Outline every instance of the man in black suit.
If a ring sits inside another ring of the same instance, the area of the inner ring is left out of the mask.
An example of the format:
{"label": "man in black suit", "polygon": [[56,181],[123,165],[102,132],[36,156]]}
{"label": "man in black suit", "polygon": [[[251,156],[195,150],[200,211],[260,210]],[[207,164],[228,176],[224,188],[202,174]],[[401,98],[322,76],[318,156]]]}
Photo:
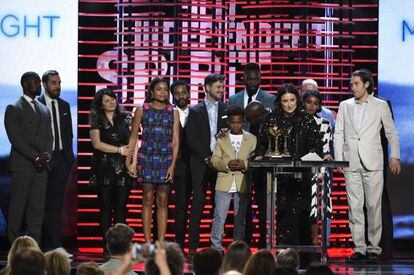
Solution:
{"label": "man in black suit", "polygon": [[57,71],[53,70],[49,70],[44,73],[42,77],[42,82],[45,92],[38,100],[48,108],[51,114],[52,119],[51,124],[53,136],[52,155],[50,163],[50,172],[48,178],[46,197],[46,225],[47,223],[49,241],[48,248],[53,249],[58,249],[67,256],[71,256],[62,248],[62,221],[61,216],[69,172],[74,161],[74,155],[72,147],[73,134],[70,107],[68,103],[60,98],[61,88],[61,80]]}
{"label": "man in black suit", "polygon": [[194,255],[199,244],[199,228],[207,190],[209,182],[214,183],[217,175],[215,171],[210,167],[210,158],[215,148],[216,140],[216,135],[220,129],[227,127],[225,114],[225,104],[221,102],[224,92],[224,76],[212,73],[204,78],[204,86],[206,94],[204,101],[191,108],[189,113],[186,132],[188,145],[191,152],[190,162],[193,191],[193,197],[190,216],[189,235],[189,253],[190,257]]}
{"label": "man in black suit", "polygon": [[174,177],[175,199],[175,241],[184,249],[185,234],[188,205],[188,201],[191,191],[190,160],[190,153],[187,142],[186,133],[186,127],[189,111],[189,105],[190,92],[189,85],[182,81],[176,81],[171,86],[171,91],[175,104],[174,108],[178,111],[180,119],[180,146],[175,168]]}
{"label": "man in black suit", "polygon": [[[9,209],[9,213],[8,236],[11,243],[20,235],[26,234],[32,237],[40,244],[48,173],[47,169],[48,163],[51,157],[52,141],[51,116],[49,110],[34,98],[40,94],[41,90],[40,77],[35,72],[25,72],[21,78],[21,85],[23,89],[23,95],[13,104],[7,106],[5,114],[5,127],[11,146],[10,161],[11,183],[11,199]],[[26,217],[26,232],[22,232],[22,225],[23,217]]]}

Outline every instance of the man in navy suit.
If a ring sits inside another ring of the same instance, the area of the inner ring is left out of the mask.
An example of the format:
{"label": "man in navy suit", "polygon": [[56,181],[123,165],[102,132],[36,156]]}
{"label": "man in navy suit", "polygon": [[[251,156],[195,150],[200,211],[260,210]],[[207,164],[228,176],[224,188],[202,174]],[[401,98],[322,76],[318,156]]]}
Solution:
{"label": "man in navy suit", "polygon": [[[51,157],[52,140],[51,117],[49,110],[34,98],[40,94],[41,90],[40,78],[36,72],[25,72],[21,78],[21,85],[23,89],[23,95],[13,104],[7,106],[4,119],[5,127],[11,145],[10,162],[11,181],[10,192],[11,197],[9,209],[8,226],[8,236],[11,243],[21,235],[28,235],[32,237],[40,244],[44,210],[49,161]],[[24,216],[26,219],[26,231],[22,232],[22,223]]]}
{"label": "man in navy suit", "polygon": [[190,160],[190,166],[193,190],[193,198],[191,208],[189,230],[189,257],[194,255],[199,244],[199,229],[207,191],[208,183],[215,183],[217,172],[210,167],[210,159],[215,148],[216,140],[216,134],[223,128],[227,126],[225,114],[225,104],[221,102],[224,92],[224,76],[212,73],[205,77],[204,84],[206,95],[205,100],[190,109],[187,122],[186,137],[187,135],[187,143],[191,153]]}
{"label": "man in navy suit", "polygon": [[[229,99],[229,105],[234,104],[244,108],[251,102],[260,102],[268,112],[272,110],[274,101],[276,100],[276,96],[267,92],[260,88],[261,80],[261,73],[260,66],[255,63],[250,63],[244,66],[244,79],[245,89],[233,95]],[[252,181],[255,192],[254,196],[259,212],[259,217],[260,237],[258,246],[261,248],[265,248],[266,237],[265,204],[265,194],[263,172],[261,169],[256,169],[252,171]],[[245,237],[246,242],[251,243],[252,229],[252,225],[251,218],[252,220],[251,204],[249,203],[246,216],[247,221]],[[254,125],[250,125],[249,121],[245,120],[244,129],[257,136],[259,132],[260,124]]]}
{"label": "man in navy suit", "polygon": [[53,136],[53,151],[50,163],[50,172],[48,178],[46,197],[46,225],[47,223],[49,241],[48,248],[61,250],[67,256],[71,256],[62,248],[62,211],[68,177],[70,171],[74,160],[74,155],[72,145],[73,134],[70,107],[67,102],[60,98],[61,88],[61,81],[58,72],[53,70],[49,70],[44,73],[42,77],[42,82],[45,92],[38,100],[45,105],[49,109],[52,119],[51,124]]}

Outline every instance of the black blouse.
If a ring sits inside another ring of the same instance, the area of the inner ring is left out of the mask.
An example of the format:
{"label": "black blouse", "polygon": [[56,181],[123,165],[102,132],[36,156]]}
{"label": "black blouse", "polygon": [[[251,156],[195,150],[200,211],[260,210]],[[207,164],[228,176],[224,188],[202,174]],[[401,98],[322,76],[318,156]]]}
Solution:
{"label": "black blouse", "polygon": [[[125,157],[118,153],[107,153],[94,149],[92,160],[92,170],[91,185],[113,185],[124,186],[130,184],[130,178],[127,173],[125,165]],[[100,134],[100,141],[115,146],[120,147],[128,144],[130,133],[130,122],[131,120],[129,115],[121,113],[119,117],[114,117],[113,126],[106,118],[100,119],[91,125],[91,130],[98,129]]]}
{"label": "black blouse", "polygon": [[[264,156],[268,147],[269,139],[268,128],[278,127],[282,132],[278,139],[278,148],[281,153],[283,151],[284,143],[284,139],[283,135],[287,135],[288,137],[287,141],[289,153],[294,157],[299,159],[310,152],[315,152],[321,157],[323,157],[322,148],[322,143],[319,132],[319,127],[312,116],[300,110],[295,111],[292,115],[286,115],[282,110],[276,110],[269,114],[261,125],[259,133],[260,146],[257,153],[259,156]],[[274,148],[273,136],[270,140],[272,148]]]}

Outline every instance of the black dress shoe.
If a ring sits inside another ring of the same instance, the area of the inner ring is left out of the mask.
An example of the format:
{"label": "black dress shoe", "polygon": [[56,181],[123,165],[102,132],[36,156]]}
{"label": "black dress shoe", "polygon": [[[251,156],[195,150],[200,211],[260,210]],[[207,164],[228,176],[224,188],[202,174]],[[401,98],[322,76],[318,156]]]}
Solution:
{"label": "black dress shoe", "polygon": [[354,254],[350,256],[346,259],[346,263],[355,264],[361,263],[365,263],[367,260],[367,256],[359,252],[355,252]]}
{"label": "black dress shoe", "polygon": [[379,254],[375,253],[368,253],[368,263],[373,264],[378,264],[379,260],[380,262]]}

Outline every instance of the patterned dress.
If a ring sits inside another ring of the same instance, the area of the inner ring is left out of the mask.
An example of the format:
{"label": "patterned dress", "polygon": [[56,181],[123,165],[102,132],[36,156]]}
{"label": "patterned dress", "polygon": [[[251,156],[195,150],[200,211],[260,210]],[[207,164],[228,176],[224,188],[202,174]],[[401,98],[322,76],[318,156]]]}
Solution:
{"label": "patterned dress", "polygon": [[172,162],[172,154],[173,150],[172,141],[173,134],[174,114],[173,108],[170,104],[167,108],[161,109],[155,109],[148,103],[143,104],[143,115],[141,124],[142,128],[142,142],[138,154],[138,165],[137,169],[138,175],[138,183],[164,184],[168,168],[169,168]]}

